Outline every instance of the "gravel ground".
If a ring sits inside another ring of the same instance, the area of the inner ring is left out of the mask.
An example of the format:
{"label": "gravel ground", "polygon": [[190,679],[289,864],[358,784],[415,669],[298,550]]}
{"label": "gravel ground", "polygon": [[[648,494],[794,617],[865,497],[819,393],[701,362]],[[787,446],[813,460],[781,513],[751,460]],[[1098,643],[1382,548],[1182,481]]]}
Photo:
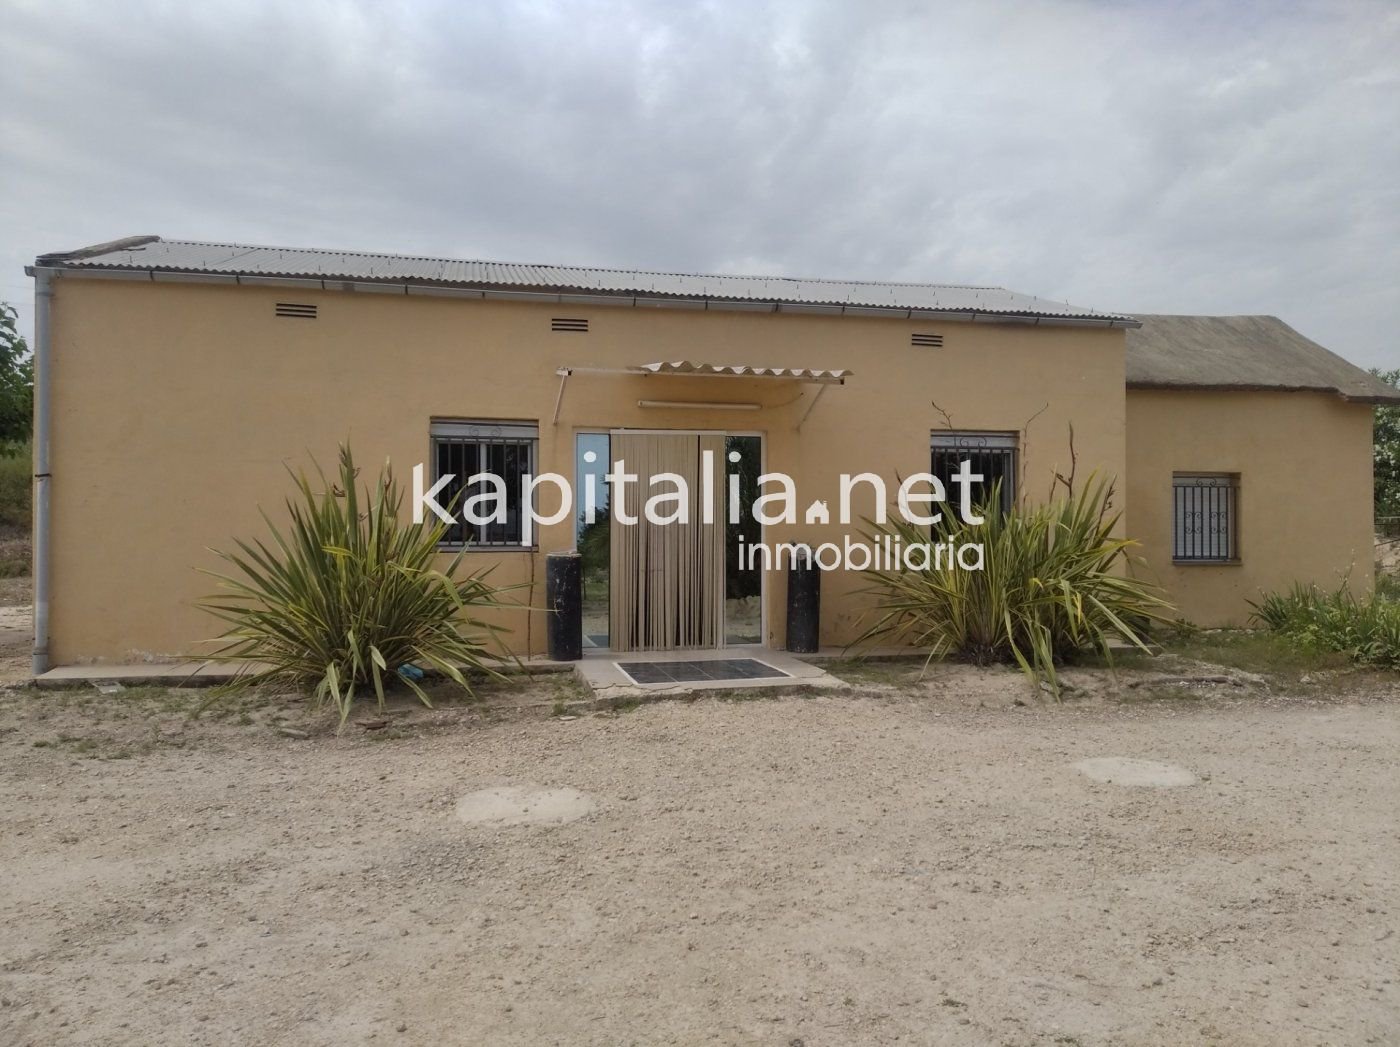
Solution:
{"label": "gravel ground", "polygon": [[31,667],[33,643],[32,610],[30,603],[32,595],[29,577],[0,578],[0,687],[28,680]]}
{"label": "gravel ground", "polygon": [[[1400,706],[1391,684],[1364,694],[978,706],[955,695],[1015,691],[1015,676],[952,668],[919,688],[883,687],[861,695],[674,702],[570,719],[453,709],[401,718],[387,731],[277,735],[286,707],[236,708],[219,721],[184,717],[188,696],[0,693],[0,859],[6,872],[0,902],[0,1042],[7,1044],[806,1044],[1336,1044],[1400,1042],[1400,819]],[[1107,756],[1151,760],[1190,772],[1195,783],[1162,789],[1095,780],[1075,765]],[[518,825],[462,819],[547,789]]]}

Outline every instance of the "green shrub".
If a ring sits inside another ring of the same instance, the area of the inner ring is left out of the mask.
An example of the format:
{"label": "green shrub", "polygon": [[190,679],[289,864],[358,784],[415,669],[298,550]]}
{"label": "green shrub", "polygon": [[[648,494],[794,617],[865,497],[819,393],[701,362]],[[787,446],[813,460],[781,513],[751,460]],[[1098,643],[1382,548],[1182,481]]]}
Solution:
{"label": "green shrub", "polygon": [[1375,593],[1377,597],[1392,600],[1400,600],[1400,576],[1378,569],[1375,578]]}
{"label": "green shrub", "polygon": [[397,669],[414,662],[439,671],[471,694],[465,670],[499,676],[486,661],[485,634],[495,630],[472,616],[477,609],[500,605],[500,590],[487,584],[484,572],[457,578],[463,552],[441,571],[433,567],[446,525],[435,518],[421,525],[400,522],[402,492],[386,466],[373,488],[357,489],[357,471],[349,447],[341,446],[338,482],[331,486],[317,466],[320,494],[303,473],[293,473],[298,494],[286,502],[291,523],[284,534],[264,513],[272,543],[235,541],[239,551],[218,553],[235,569],[231,575],[205,571],[220,580],[220,594],[201,601],[202,607],[230,625],[212,659],[243,665],[231,689],[267,682],[313,687],[313,704],[334,703],[343,725],[357,696],[372,687],[382,708],[386,684],[400,678],[427,706],[432,704],[420,685]]}
{"label": "green shrub", "polygon": [[31,449],[28,444],[0,448],[0,530],[16,530],[28,534],[31,528],[31,517],[33,474]]}
{"label": "green shrub", "polygon": [[[869,571],[866,592],[875,596],[875,621],[858,642],[882,639],[930,648],[930,659],[957,656],[982,664],[1014,660],[1033,680],[1043,680],[1059,695],[1055,666],[1070,655],[1091,650],[1110,658],[1109,644],[1116,640],[1146,649],[1142,634],[1150,621],[1165,622],[1168,606],[1155,586],[1128,575],[1129,550],[1135,543],[1112,534],[1121,515],[1110,510],[1110,487],[1091,479],[1087,490],[1041,506],[1018,507],[1004,513],[986,508],[984,524],[968,525],[949,507],[931,533],[933,542],[983,545],[983,569],[965,570],[949,559],[917,571]],[[908,545],[930,541],[930,531],[897,518],[870,538],[888,535]],[[987,505],[999,506],[999,493],[994,488]]]}
{"label": "green shrub", "polygon": [[26,341],[18,332],[17,313],[14,307],[8,303],[0,303],[0,456],[16,454],[29,442],[32,432],[34,380],[34,360]]}
{"label": "green shrub", "polygon": [[1286,592],[1265,594],[1258,602],[1251,601],[1253,621],[1311,650],[1340,652],[1356,663],[1386,668],[1400,668],[1400,603],[1378,592],[1359,600],[1344,581],[1335,591],[1325,592],[1314,586],[1297,583]]}

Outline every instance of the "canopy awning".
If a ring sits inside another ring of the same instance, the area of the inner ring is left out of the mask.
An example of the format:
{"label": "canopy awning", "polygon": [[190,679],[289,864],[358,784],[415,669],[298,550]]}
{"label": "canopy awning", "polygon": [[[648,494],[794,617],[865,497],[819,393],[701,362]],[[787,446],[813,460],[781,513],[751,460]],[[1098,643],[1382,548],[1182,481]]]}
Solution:
{"label": "canopy awning", "polygon": [[[568,379],[575,373],[608,375],[751,378],[776,379],[819,385],[797,423],[798,430],[829,385],[841,385],[854,373],[845,369],[787,368],[747,365],[718,365],[681,360],[656,362],[626,367],[561,366],[556,371],[560,381],[553,417],[553,424],[557,425]],[[759,404],[697,403],[647,400],[637,402],[648,407],[676,406],[758,409]]]}
{"label": "canopy awning", "polygon": [[637,369],[638,373],[668,375],[766,378],[774,378],[824,384],[843,384],[846,377],[851,376],[852,372],[845,369],[824,369],[768,367],[749,365],[721,365],[680,360],[642,364]]}

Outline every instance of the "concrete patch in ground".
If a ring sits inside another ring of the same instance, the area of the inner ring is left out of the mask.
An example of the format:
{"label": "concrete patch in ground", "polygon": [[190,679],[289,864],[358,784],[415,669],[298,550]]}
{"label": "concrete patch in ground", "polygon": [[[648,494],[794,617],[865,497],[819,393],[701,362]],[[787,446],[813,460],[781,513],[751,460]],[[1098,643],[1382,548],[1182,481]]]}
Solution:
{"label": "concrete patch in ground", "polygon": [[457,818],[469,824],[505,825],[539,824],[563,824],[580,818],[592,811],[595,805],[591,797],[572,788],[546,788],[528,785],[495,787],[470,793],[460,799],[456,807]]}
{"label": "concrete patch in ground", "polygon": [[1077,762],[1075,768],[1093,780],[1105,783],[1137,787],[1168,788],[1194,784],[1197,778],[1190,771],[1178,766],[1140,759],[1121,757],[1102,757],[1088,759]]}

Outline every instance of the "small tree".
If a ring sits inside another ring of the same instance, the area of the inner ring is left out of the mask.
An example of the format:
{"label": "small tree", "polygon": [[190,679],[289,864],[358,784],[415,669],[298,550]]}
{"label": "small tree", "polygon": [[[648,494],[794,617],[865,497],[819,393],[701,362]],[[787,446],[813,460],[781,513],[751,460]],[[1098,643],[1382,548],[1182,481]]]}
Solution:
{"label": "small tree", "polygon": [[[1378,406],[1375,410],[1373,446],[1374,476],[1374,512],[1377,517],[1400,517],[1400,406]],[[1400,369],[1387,371],[1372,368],[1372,373],[1390,385],[1400,387]]]}
{"label": "small tree", "polygon": [[33,389],[33,363],[26,340],[18,332],[16,310],[7,303],[0,303],[0,454],[14,456],[28,442],[32,433]]}

